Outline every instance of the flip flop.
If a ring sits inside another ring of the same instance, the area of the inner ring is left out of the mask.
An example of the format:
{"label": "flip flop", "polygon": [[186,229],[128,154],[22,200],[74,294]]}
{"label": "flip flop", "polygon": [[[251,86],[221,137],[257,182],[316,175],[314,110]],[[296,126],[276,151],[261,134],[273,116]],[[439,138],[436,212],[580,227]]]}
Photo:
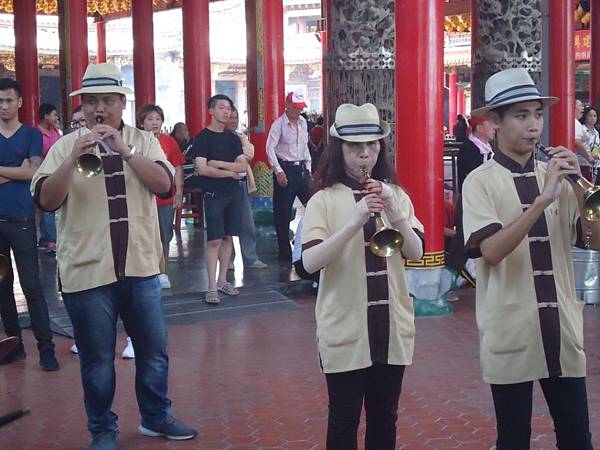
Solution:
{"label": "flip flop", "polygon": [[220,299],[218,293],[218,291],[214,290],[210,290],[206,292],[205,297],[205,302],[210,305],[216,306],[220,303]]}
{"label": "flip flop", "polygon": [[230,283],[228,282],[224,284],[224,285],[217,288],[218,292],[220,292],[226,295],[231,296],[235,296],[239,295],[239,291]]}

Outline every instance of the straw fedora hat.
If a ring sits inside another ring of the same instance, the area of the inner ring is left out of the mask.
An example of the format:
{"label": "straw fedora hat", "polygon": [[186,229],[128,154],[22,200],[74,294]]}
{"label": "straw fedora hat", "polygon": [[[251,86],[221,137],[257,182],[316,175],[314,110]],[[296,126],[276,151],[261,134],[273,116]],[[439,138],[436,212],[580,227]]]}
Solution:
{"label": "straw fedora hat", "polygon": [[485,106],[471,111],[471,115],[481,116],[492,110],[501,106],[530,101],[541,101],[544,107],[550,106],[558,101],[558,97],[541,96],[539,91],[526,69],[522,68],[514,68],[504,70],[493,75],[486,81],[485,90]]}
{"label": "straw fedora hat", "polygon": [[114,93],[126,95],[127,94],[133,94],[132,90],[123,86],[122,76],[118,67],[111,63],[103,63],[99,64],[89,64],[86,70],[81,84],[81,88],[71,93],[70,97],[83,94],[91,94]]}
{"label": "straw fedora hat", "polygon": [[367,142],[381,139],[389,135],[390,128],[388,123],[379,119],[378,111],[374,105],[370,103],[366,103],[360,106],[346,103],[339,106],[336,112],[334,124],[330,128],[330,136],[351,142]]}

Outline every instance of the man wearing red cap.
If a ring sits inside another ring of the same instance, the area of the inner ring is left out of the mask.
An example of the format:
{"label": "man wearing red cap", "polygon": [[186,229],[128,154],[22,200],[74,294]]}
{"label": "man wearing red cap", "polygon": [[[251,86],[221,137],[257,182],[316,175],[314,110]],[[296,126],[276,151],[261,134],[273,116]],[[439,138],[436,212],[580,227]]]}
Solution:
{"label": "man wearing red cap", "polygon": [[269,162],[273,170],[274,182],[273,205],[274,219],[278,242],[279,254],[279,259],[291,263],[292,254],[288,234],[292,205],[297,196],[305,206],[309,198],[309,184],[311,169],[311,159],[308,144],[308,137],[307,122],[300,114],[307,106],[301,92],[291,92],[287,94],[284,114],[274,121],[270,129],[266,145]]}

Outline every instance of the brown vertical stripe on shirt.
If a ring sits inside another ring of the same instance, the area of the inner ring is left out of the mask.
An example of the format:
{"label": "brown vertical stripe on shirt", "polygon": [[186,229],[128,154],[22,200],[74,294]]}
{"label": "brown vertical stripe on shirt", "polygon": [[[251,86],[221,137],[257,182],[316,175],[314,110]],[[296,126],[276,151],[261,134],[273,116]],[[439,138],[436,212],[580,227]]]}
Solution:
{"label": "brown vertical stripe on shirt", "polygon": [[[389,301],[388,280],[387,274],[372,276],[367,276],[367,273],[373,273],[387,270],[387,260],[372,253],[368,244],[376,229],[375,217],[371,217],[363,227],[364,246],[367,283],[367,320],[371,361],[375,364],[388,364],[390,324],[389,319],[389,303],[368,305],[369,302],[382,301]],[[359,202],[368,192],[363,190],[363,186],[354,180],[349,179],[344,182],[353,192],[355,201]]]}
{"label": "brown vertical stripe on shirt", "polygon": [[[538,303],[557,303],[557,297],[556,286],[553,274],[552,255],[550,241],[529,241],[529,247],[534,279],[535,290]],[[560,362],[560,321],[558,308],[542,307],[538,308],[543,345],[548,372],[550,377],[559,377],[562,373]],[[517,173],[521,175],[512,175],[521,205],[531,205],[540,193],[532,162],[530,159],[524,170],[511,169],[513,174]],[[528,237],[548,237],[548,229],[545,214],[541,214],[528,233]]]}
{"label": "brown vertical stripe on shirt", "polygon": [[128,211],[126,197],[121,197],[126,195],[126,188],[123,163],[121,156],[117,155],[108,156],[103,153],[102,158],[105,177],[105,185],[107,194],[110,225],[110,232],[114,266],[116,278],[120,279],[125,276],[125,271],[128,242],[128,233],[129,229],[128,220]]}

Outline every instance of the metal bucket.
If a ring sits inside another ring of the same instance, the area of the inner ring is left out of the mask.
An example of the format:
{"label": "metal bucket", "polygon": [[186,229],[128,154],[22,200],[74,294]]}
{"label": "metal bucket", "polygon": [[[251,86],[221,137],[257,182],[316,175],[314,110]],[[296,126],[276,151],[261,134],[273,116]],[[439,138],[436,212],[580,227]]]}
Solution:
{"label": "metal bucket", "polygon": [[587,304],[600,304],[600,251],[586,250],[577,248],[573,248],[572,253],[576,295]]}

